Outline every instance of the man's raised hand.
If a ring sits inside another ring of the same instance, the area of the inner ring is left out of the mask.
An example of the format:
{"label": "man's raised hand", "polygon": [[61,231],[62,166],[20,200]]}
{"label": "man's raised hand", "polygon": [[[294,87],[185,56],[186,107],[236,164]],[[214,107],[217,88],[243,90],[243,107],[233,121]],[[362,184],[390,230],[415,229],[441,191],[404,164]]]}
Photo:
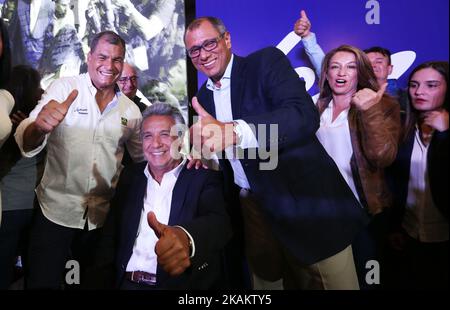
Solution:
{"label": "man's raised hand", "polygon": [[36,128],[42,133],[45,134],[52,132],[64,119],[71,105],[78,95],[78,90],[73,90],[68,96],[64,102],[60,103],[54,100],[50,100],[42,109],[37,116],[35,123]]}

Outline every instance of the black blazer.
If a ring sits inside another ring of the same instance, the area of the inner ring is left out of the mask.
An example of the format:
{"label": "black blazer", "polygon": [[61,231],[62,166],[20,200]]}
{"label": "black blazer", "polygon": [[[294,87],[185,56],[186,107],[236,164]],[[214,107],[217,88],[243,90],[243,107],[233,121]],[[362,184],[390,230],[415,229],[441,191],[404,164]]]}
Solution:
{"label": "black blazer", "polygon": [[[296,74],[285,55],[276,48],[271,47],[256,52],[244,58],[235,55],[231,76],[231,99],[233,119],[242,119],[251,124],[257,125],[264,124],[267,129],[255,132],[260,148],[275,150],[278,146],[278,164],[275,170],[260,170],[259,164],[268,160],[242,158],[241,162],[253,192],[260,197],[263,209],[269,220],[274,233],[282,243],[299,261],[308,265],[334,255],[352,243],[355,236],[367,222],[367,216],[360,206],[334,163],[315,136],[316,131],[319,127],[319,114],[304,86],[304,82]],[[207,89],[205,83],[198,92],[198,101],[210,114],[215,115],[213,92]],[[226,162],[221,162],[227,182],[233,182],[233,174]],[[270,123],[278,126],[278,136],[270,136],[269,131]]]}
{"label": "black blazer", "polygon": [[[195,254],[191,261],[191,265],[181,276],[171,277],[158,265],[157,270],[157,284],[160,289],[203,289],[216,288],[221,285],[223,273],[222,258],[222,251],[231,236],[231,228],[226,210],[223,194],[222,173],[202,169],[196,170],[188,170],[184,166],[179,175],[173,191],[170,215],[168,226],[180,225],[190,233],[195,243]],[[111,206],[111,210],[105,223],[104,229],[97,258],[97,266],[104,268],[112,264],[112,257],[115,257],[115,282],[118,287],[123,279],[128,262],[131,256],[137,233],[143,206],[143,201],[147,186],[147,179],[144,173],[146,163],[128,165],[122,173]]]}
{"label": "black blazer", "polygon": [[[427,162],[428,174],[433,202],[443,215],[448,219],[449,197],[449,135],[450,129],[443,132],[434,131],[429,147],[427,158]],[[416,130],[410,130],[404,143],[400,144],[396,159],[392,165],[386,170],[388,183],[393,194],[394,200],[393,208],[390,212],[390,230],[399,230],[400,228],[406,206],[412,154],[416,132]]]}

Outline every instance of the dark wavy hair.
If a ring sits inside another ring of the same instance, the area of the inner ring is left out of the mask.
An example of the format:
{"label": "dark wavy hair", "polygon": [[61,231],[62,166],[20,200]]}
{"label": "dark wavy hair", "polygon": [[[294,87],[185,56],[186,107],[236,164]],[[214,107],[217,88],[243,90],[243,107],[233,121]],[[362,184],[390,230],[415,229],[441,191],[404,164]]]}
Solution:
{"label": "dark wavy hair", "polygon": [[11,93],[14,98],[15,102],[14,106],[11,112],[13,114],[20,110],[22,112],[27,115],[33,110],[41,96],[42,92],[40,85],[41,76],[40,76],[39,72],[30,66],[26,65],[18,65],[13,67],[9,80],[6,84],[5,88]]}
{"label": "dark wavy hair", "polygon": [[3,46],[3,50],[0,57],[0,88],[4,88],[5,85],[9,79],[11,70],[11,54],[9,36],[5,25],[2,18],[0,18],[0,40],[2,40]]}
{"label": "dark wavy hair", "polygon": [[[448,91],[449,83],[449,65],[448,61],[429,61],[419,65],[412,70],[408,78],[408,87],[409,89],[409,84],[414,74],[419,71],[423,69],[429,68],[433,69],[439,73],[445,80],[447,87],[444,102],[442,107],[449,113],[449,89]],[[404,139],[406,139],[410,133],[414,128],[417,121],[419,112],[415,110],[411,103],[411,99],[408,90],[408,100],[406,118],[404,128]]]}
{"label": "dark wavy hair", "polygon": [[[15,103],[10,115],[20,111],[27,115],[32,111],[37,104],[42,94],[42,90],[40,86],[41,77],[38,71],[27,65],[17,65],[12,69],[9,81],[7,83],[5,89],[10,92],[14,99]],[[21,157],[21,153],[13,135],[18,125],[13,125],[13,130],[9,137],[0,150],[0,180],[4,176],[9,173],[10,170]]]}

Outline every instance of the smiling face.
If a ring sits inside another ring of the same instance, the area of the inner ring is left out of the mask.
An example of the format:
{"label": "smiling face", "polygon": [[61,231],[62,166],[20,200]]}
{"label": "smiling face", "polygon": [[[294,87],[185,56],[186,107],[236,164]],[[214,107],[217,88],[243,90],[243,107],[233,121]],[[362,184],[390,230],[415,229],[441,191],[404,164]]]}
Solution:
{"label": "smiling face", "polygon": [[[177,140],[177,136],[170,135],[171,129],[175,124],[175,120],[170,116],[153,115],[145,119],[142,125],[142,142],[144,154],[148,162],[151,174],[157,179],[160,176],[176,167],[180,162],[178,154],[172,154],[171,151],[172,144]],[[172,152],[177,151],[178,150],[172,150]]]}
{"label": "smiling face", "polygon": [[353,95],[357,91],[358,79],[357,66],[356,59],[355,55],[351,52],[339,51],[334,54],[331,58],[329,62],[328,69],[326,75],[328,83],[332,91],[333,95]]}
{"label": "smiling face", "polygon": [[432,68],[424,68],[414,73],[409,82],[409,93],[413,107],[419,111],[430,111],[438,109],[444,104],[444,102],[447,90],[447,85],[444,77],[439,72]]}
{"label": "smiling face", "polygon": [[96,47],[95,50],[91,50],[88,54],[87,60],[88,68],[88,72],[94,86],[100,90],[111,88],[113,89],[119,77],[120,77],[123,66],[124,56],[124,47],[121,45],[115,45],[110,43],[104,38],[100,38]]}
{"label": "smiling face", "polygon": [[378,52],[369,52],[367,54],[378,82],[380,86],[386,82],[389,75],[392,73],[393,67],[389,62],[388,56],[386,56]]}
{"label": "smiling face", "polygon": [[214,81],[219,81],[222,77],[231,58],[231,41],[230,34],[227,32],[219,39],[220,34],[209,21],[205,20],[197,27],[186,32],[185,41],[186,49],[189,50],[195,46],[200,46],[207,41],[218,38],[217,47],[210,51],[207,51],[201,47],[199,56],[191,59],[195,68],[203,73]]}

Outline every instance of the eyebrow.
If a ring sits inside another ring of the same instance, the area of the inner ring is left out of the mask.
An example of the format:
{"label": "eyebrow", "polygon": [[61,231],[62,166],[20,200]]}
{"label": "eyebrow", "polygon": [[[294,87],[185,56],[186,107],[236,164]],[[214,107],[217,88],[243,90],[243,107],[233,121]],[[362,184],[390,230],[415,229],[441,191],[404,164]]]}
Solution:
{"label": "eyebrow", "polygon": [[351,61],[346,63],[342,63],[337,61],[332,61],[334,62],[330,62],[330,66],[332,64],[357,64],[357,62],[355,61]]}
{"label": "eyebrow", "polygon": [[193,48],[201,48],[203,44],[205,44],[207,42],[216,40],[216,36],[215,38],[206,39],[199,44],[198,45],[194,45],[188,50],[191,50]]}
{"label": "eyebrow", "polygon": [[[441,81],[437,80],[427,80],[423,82],[426,83],[431,83],[429,82],[434,83],[441,83]],[[419,81],[415,80],[410,80],[410,82],[420,83]]]}

